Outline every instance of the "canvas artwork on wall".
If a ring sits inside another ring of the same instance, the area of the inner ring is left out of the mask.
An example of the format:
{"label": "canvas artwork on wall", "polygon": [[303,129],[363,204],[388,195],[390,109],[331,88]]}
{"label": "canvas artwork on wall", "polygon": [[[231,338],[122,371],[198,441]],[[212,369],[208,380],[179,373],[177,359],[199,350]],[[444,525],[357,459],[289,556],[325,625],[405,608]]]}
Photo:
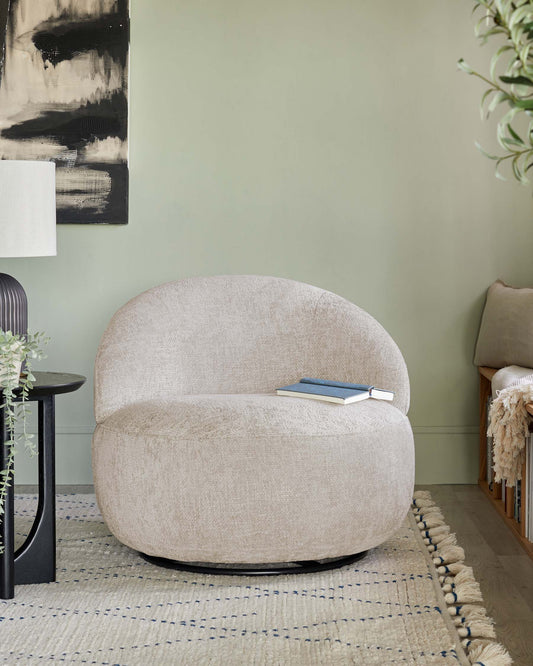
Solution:
{"label": "canvas artwork on wall", "polygon": [[129,53],[129,0],[0,0],[0,159],[22,159],[53,160],[57,167],[57,223],[75,223],[126,224],[128,220],[128,63]]}

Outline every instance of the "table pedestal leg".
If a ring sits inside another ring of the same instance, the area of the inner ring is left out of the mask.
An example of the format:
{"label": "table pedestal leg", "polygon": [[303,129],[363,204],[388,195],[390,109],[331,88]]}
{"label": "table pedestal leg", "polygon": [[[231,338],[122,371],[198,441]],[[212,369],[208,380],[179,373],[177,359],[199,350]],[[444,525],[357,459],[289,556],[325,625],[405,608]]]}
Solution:
{"label": "table pedestal leg", "polygon": [[[14,596],[14,494],[13,479],[12,479],[4,497],[4,504],[3,508],[4,512],[0,517],[0,540],[3,551],[0,557],[0,599],[12,599]],[[4,414],[4,409],[0,407],[0,471],[6,469],[9,458],[8,451],[5,443],[8,438],[7,435]]]}
{"label": "table pedestal leg", "polygon": [[27,539],[15,554],[15,584],[55,582],[56,568],[56,536],[55,513],[55,407],[54,394],[39,398],[39,458],[38,462],[39,474],[39,492],[38,505],[36,517]]}

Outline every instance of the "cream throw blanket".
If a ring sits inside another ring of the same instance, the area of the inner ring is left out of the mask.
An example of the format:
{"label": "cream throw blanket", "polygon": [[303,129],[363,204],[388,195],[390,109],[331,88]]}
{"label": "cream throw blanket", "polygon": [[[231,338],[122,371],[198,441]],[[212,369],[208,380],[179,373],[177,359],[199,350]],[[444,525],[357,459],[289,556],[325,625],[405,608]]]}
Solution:
{"label": "cream throw blanket", "polygon": [[[487,434],[493,437],[493,446],[495,481],[499,482],[503,480],[510,486],[514,486],[517,480],[521,479],[522,466],[525,460],[525,446],[529,431],[530,416],[526,410],[526,404],[533,403],[533,372],[524,376],[523,371],[520,377],[510,381],[508,387],[496,391],[497,395],[492,403],[489,416],[489,425]],[[513,366],[498,372],[509,371]],[[496,372],[493,382],[498,380]],[[519,371],[524,369],[516,367]]]}

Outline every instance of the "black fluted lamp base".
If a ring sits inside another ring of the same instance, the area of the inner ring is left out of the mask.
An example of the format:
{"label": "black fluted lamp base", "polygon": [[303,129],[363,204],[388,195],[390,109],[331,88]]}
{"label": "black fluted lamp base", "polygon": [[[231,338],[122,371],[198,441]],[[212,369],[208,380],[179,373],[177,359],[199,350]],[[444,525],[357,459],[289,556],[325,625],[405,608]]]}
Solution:
{"label": "black fluted lamp base", "polygon": [[13,334],[26,335],[28,326],[28,316],[27,299],[26,294],[21,284],[14,278],[8,274],[0,273],[0,329],[4,331],[11,331]]}

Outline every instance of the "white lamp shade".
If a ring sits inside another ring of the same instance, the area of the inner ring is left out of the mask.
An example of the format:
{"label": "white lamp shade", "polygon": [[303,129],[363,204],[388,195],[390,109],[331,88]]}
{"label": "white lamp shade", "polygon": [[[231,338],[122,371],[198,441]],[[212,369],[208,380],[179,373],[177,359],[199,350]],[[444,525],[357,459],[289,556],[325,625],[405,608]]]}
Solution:
{"label": "white lamp shade", "polygon": [[56,256],[56,213],[55,190],[55,166],[54,162],[0,160],[0,257]]}

